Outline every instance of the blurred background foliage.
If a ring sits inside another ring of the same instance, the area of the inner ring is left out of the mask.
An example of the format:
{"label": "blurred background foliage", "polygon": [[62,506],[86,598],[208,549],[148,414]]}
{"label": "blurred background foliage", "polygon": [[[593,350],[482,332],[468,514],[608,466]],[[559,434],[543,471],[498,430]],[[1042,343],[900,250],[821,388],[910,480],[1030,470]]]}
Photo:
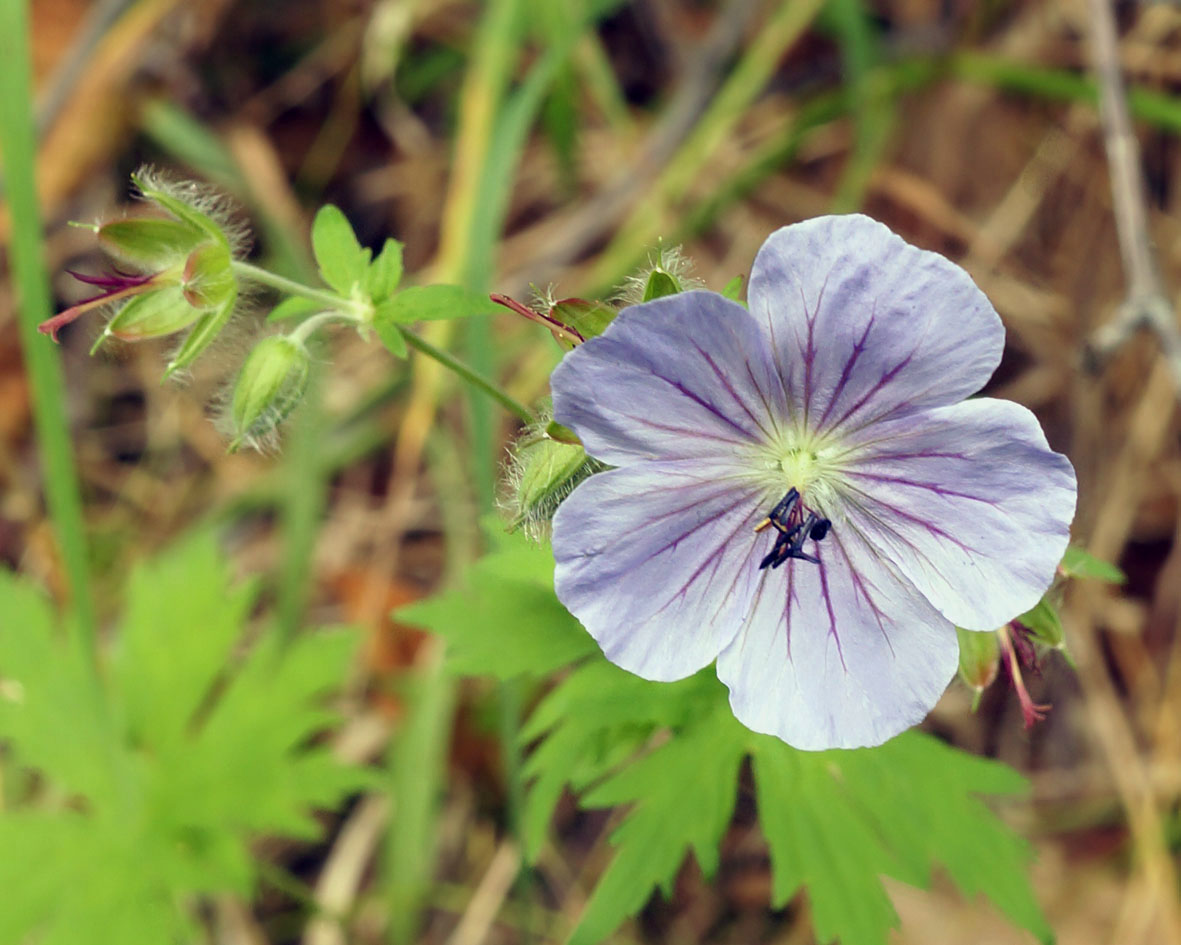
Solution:
{"label": "blurred background foliage", "polygon": [[[41,249],[15,132],[26,97],[5,102],[5,204],[0,236],[24,290],[0,283],[0,561],[45,585],[102,638],[133,564],[200,523],[216,525],[236,575],[262,575],[260,599],[289,635],[304,623],[355,623],[366,634],[337,747],[352,762],[380,759],[393,737],[388,779],[396,815],[380,795],[323,816],[324,843],[261,842],[268,869],[256,894],[210,901],[205,917],[221,942],[516,941],[536,922],[520,904],[560,917],[576,915],[605,860],[612,817],[562,807],[529,896],[512,893],[520,856],[505,831],[521,783],[513,743],[526,692],[446,680],[437,643],[387,617],[391,610],[457,581],[482,550],[481,518],[493,509],[503,451],[517,424],[425,361],[401,362],[343,330],[322,348],[311,392],[277,455],[232,454],[211,422],[260,318],[244,317],[183,385],[158,383],[168,346],[152,342],[87,357],[99,325],[83,321],[64,332],[60,353],[29,333],[47,312],[36,287],[40,251],[56,309],[81,297],[67,270],[99,267],[90,232],[66,225],[124,213],[129,173],[146,162],[216,184],[234,197],[255,229],[255,254],[280,273],[309,274],[308,223],[321,202],[338,204],[370,247],[391,236],[404,242],[409,282],[448,281],[528,299],[532,287],[595,297],[627,275],[658,243],[681,246],[711,288],[742,274],[772,228],[820,213],[861,209],[965,266],[997,306],[1009,331],[1005,360],[986,392],[1028,404],[1080,472],[1076,539],[1129,574],[1125,587],[1077,587],[1063,613],[1078,673],[1051,659],[1030,686],[1054,711],[1027,733],[1012,693],[995,685],[972,716],[968,691],[954,685],[926,726],[952,744],[1008,762],[1031,779],[1032,793],[1005,813],[1036,846],[1035,889],[1061,942],[1179,943],[1177,853],[1181,843],[1181,513],[1175,382],[1154,335],[1136,335],[1099,366],[1084,357],[1088,340],[1126,294],[1088,46],[1093,21],[1085,0],[487,0],[31,0],[36,192],[46,237]],[[1168,291],[1181,285],[1181,8],[1171,3],[1117,3],[1121,56],[1147,184],[1149,230]],[[767,853],[749,808],[740,804],[713,883],[687,863],[670,900],[654,900],[620,941],[810,942],[806,900],[771,913]],[[526,403],[542,398],[558,351],[544,332],[507,314],[427,330]],[[906,943],[1026,941],[993,912],[938,883],[933,894],[891,885]],[[4,58],[21,55],[19,3],[5,0]],[[22,358],[18,323],[39,353]]]}

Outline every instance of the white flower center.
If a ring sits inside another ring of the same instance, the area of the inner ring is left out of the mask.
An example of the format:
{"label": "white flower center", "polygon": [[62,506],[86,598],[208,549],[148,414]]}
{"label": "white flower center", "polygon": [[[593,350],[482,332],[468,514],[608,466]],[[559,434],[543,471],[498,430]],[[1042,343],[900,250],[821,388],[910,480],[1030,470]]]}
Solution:
{"label": "white flower center", "polygon": [[818,437],[809,432],[795,433],[794,431],[762,446],[759,466],[763,472],[762,477],[771,492],[781,494],[793,488],[798,491],[804,504],[820,514],[832,518],[838,507],[836,486],[840,480],[847,451],[827,437]]}

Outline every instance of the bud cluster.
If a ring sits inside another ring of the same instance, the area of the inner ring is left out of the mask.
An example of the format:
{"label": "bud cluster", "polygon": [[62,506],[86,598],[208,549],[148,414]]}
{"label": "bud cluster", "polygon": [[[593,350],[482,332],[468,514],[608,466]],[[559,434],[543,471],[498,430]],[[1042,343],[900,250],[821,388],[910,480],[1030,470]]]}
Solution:
{"label": "bud cluster", "polygon": [[[89,311],[106,307],[113,312],[91,349],[92,355],[110,338],[131,342],[184,334],[164,373],[166,378],[190,367],[224,330],[243,300],[243,279],[268,275],[243,263],[248,234],[233,221],[232,208],[224,198],[193,183],[169,180],[148,169],[132,176],[140,195],[158,213],[92,225],[100,246],[113,261],[111,272],[98,276],[74,274],[79,280],[102,290],[43,323],[39,329],[57,341],[59,330]],[[231,451],[245,444],[258,446],[269,441],[280,422],[296,407],[307,387],[311,360],[305,343],[311,330],[333,317],[358,322],[358,304],[351,296],[313,291],[323,296],[325,301],[296,306],[298,313],[319,312],[288,334],[263,338],[246,357],[232,392],[226,398]],[[400,246],[386,250],[369,281],[376,280],[388,296],[400,277]],[[348,242],[331,231],[321,244]],[[336,245],[320,245],[320,254],[333,252]],[[371,313],[374,299],[365,299],[366,311]],[[340,212],[330,207],[333,224]]]}

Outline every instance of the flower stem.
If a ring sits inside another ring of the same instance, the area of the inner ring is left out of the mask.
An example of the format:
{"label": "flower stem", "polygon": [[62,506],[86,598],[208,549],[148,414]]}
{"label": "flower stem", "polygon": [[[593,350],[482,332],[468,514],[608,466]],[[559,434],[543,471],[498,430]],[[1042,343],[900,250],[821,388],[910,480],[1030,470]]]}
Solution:
{"label": "flower stem", "polygon": [[[444,350],[435,346],[401,326],[396,327],[409,345],[437,361],[475,388],[480,390],[528,424],[536,423],[537,418],[527,407],[496,386],[493,382]],[[242,261],[234,261],[233,266],[236,272],[243,277],[271,287],[285,294],[299,296],[322,304],[337,317],[356,310],[356,304],[340,295],[310,287]],[[319,316],[314,316],[303,324],[314,323],[317,328],[322,323]],[[298,340],[303,340],[311,331],[301,333],[298,327],[295,331]]]}
{"label": "flower stem", "polygon": [[317,289],[286,278],[246,262],[235,260],[232,264],[235,271],[243,277],[273,288],[283,293],[299,296],[322,304],[327,308],[343,311],[348,311],[354,307],[350,300],[335,293]]}
{"label": "flower stem", "polygon": [[409,345],[435,360],[462,378],[468,383],[486,394],[528,424],[536,423],[537,418],[527,407],[496,386],[493,382],[478,373],[446,351],[431,344],[424,339],[399,325],[398,330]]}

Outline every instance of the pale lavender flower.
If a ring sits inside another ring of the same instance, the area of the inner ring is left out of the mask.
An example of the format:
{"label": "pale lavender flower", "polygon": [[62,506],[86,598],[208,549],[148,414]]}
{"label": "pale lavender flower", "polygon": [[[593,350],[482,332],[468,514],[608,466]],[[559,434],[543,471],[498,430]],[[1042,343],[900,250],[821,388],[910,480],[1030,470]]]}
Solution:
{"label": "pale lavender flower", "polygon": [[685,677],[714,662],[738,720],[807,750],[878,744],[923,719],[957,668],[956,627],[990,631],[1033,606],[1050,584],[1065,547],[1076,498],[1075,476],[1067,458],[1051,451],[1034,415],[1022,406],[994,399],[963,400],[986,382],[1001,358],[1005,331],[993,307],[962,269],[935,253],[915,249],[867,216],[827,216],[780,229],[769,237],[755,260],[749,286],[749,310],[710,291],[685,292],[624,310],[605,332],[569,353],[552,376],[555,419],[576,430],[591,455],[615,468],[582,482],[556,512],[553,535],[557,594],[616,664],[647,679],[667,681]]}

